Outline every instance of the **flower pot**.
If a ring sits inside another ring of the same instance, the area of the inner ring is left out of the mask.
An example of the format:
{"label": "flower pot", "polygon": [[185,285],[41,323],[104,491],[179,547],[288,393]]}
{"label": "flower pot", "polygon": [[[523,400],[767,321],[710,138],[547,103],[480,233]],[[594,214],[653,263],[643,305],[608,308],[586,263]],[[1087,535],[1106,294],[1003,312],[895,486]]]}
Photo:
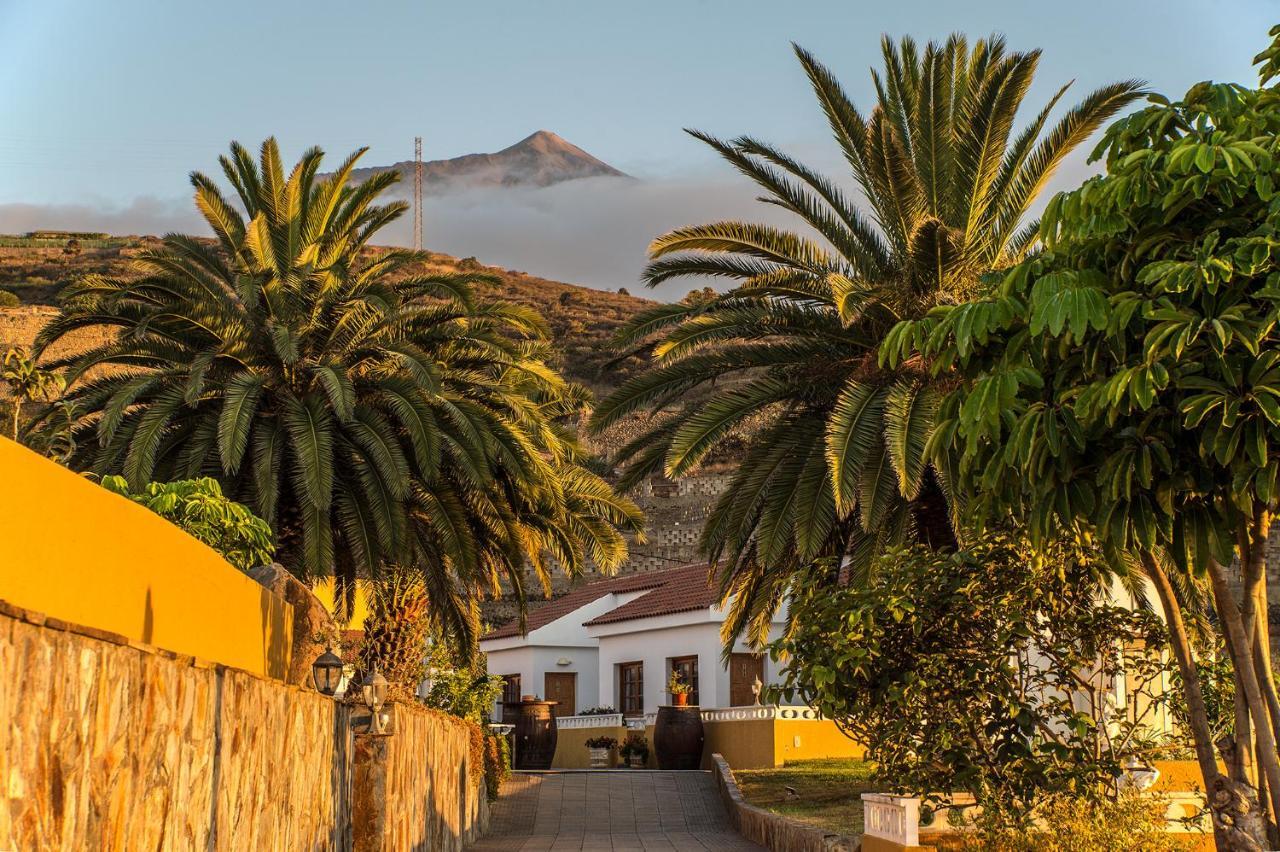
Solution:
{"label": "flower pot", "polygon": [[688,693],[674,693],[672,697],[673,706],[682,707],[687,706],[688,702]]}
{"label": "flower pot", "polygon": [[609,768],[610,749],[606,748],[595,748],[593,747],[589,749],[590,768],[595,769],[605,769]]}
{"label": "flower pot", "polygon": [[644,769],[646,765],[646,755],[632,753],[628,757],[628,766],[633,769]]}

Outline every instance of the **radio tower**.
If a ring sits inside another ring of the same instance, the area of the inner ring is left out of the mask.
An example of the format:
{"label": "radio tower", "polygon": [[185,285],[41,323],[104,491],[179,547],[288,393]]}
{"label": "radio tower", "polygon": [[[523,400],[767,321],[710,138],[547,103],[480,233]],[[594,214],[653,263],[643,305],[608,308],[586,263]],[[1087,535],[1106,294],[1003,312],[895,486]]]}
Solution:
{"label": "radio tower", "polygon": [[422,150],[422,137],[418,136],[415,140],[414,202],[414,249],[419,252],[422,248],[423,221],[422,204],[422,183],[423,173]]}

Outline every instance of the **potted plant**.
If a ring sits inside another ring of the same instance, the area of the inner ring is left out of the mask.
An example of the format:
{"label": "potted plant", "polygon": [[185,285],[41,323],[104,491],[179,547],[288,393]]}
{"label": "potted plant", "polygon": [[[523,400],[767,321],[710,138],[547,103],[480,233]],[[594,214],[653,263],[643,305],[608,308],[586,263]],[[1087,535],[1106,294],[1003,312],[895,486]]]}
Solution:
{"label": "potted plant", "polygon": [[615,738],[607,736],[601,736],[587,739],[585,744],[589,750],[590,764],[591,769],[609,769],[610,753],[619,744]]}
{"label": "potted plant", "polygon": [[619,753],[629,767],[635,769],[642,769],[646,766],[649,754],[649,745],[643,734],[633,732],[628,735],[626,741],[622,746]]}
{"label": "potted plant", "polygon": [[691,686],[685,682],[678,672],[673,670],[670,677],[668,685],[668,690],[671,695],[673,705],[680,707],[686,706],[688,702],[688,697],[692,690]]}

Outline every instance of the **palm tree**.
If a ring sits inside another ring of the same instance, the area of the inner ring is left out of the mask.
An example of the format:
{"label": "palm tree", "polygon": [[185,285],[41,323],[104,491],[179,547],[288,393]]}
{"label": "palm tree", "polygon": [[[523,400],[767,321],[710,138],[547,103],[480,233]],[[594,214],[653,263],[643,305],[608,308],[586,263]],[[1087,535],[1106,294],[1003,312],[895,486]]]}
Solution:
{"label": "palm tree", "polygon": [[654,425],[620,452],[626,486],[657,472],[676,477],[690,472],[747,420],[762,422],[730,486],[707,520],[701,544],[720,569],[721,592],[734,602],[724,635],[746,629],[761,639],[798,566],[825,558],[832,582],[842,561],[858,572],[889,544],[922,539],[942,546],[955,541],[946,501],[948,471],[928,465],[925,451],[938,398],[937,384],[918,363],[891,370],[878,365],[878,348],[895,323],[973,294],[983,273],[1009,265],[1031,252],[1037,228],[1027,213],[1064,157],[1143,91],[1138,80],[1103,86],[1051,123],[1065,86],[1016,134],[1015,120],[1036,70],[1040,52],[1009,52],[999,36],[973,43],[954,34],[945,44],[883,41],[884,73],[872,72],[878,102],[868,115],[858,111],[831,72],[805,50],[795,47],[866,209],[834,182],[766,143],[747,136],[728,141],[690,131],[765,191],[761,200],[794,213],[802,232],[731,220],[680,228],[655,239],[644,277],[650,287],[680,277],[716,276],[736,282],[736,288],[714,299],[659,306],[638,316],[619,334],[619,346],[652,350],[653,365],[598,406],[592,424],[599,430],[642,408],[655,412]]}
{"label": "palm tree", "polygon": [[606,572],[626,558],[625,533],[640,530],[639,510],[582,467],[580,450],[556,423],[581,403],[581,393],[548,367],[546,333],[537,314],[507,303],[476,301],[466,275],[423,273],[420,252],[367,250],[372,237],[407,209],[404,202],[375,203],[397,176],[384,172],[356,185],[349,183],[359,150],[328,176],[319,175],[322,151],[309,149],[286,178],[275,140],[266,140],[258,162],[238,143],[219,162],[240,203],[238,210],[204,174],[192,173],[196,204],[218,239],[216,246],[189,236],[168,235],[159,249],[137,258],[140,277],[129,281],[90,275],[69,289],[62,312],[39,335],[40,349],[83,327],[113,327],[113,339],[65,362],[77,382],[68,396],[78,414],[73,466],[102,475],[121,473],[135,490],[151,481],[213,476],[230,497],[252,506],[274,529],[281,561],[303,578],[334,573],[349,594],[357,577],[372,577],[386,564],[410,564],[422,573],[436,616],[464,639],[475,635],[475,597],[508,581],[522,598],[526,559],[547,584],[548,561],[573,574],[591,559]]}
{"label": "palm tree", "polygon": [[65,388],[65,378],[55,373],[38,367],[36,361],[22,347],[12,347],[6,351],[0,364],[0,380],[8,386],[12,399],[11,436],[16,443],[19,439],[22,407],[24,403],[47,402],[59,396]]}

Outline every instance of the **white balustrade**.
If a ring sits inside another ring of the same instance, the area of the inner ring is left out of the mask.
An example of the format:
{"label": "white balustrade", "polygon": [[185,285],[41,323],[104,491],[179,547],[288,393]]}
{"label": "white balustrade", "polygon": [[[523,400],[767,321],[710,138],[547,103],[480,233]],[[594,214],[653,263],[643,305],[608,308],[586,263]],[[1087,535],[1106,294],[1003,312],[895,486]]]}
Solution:
{"label": "white balustrade", "polygon": [[746,706],[703,710],[701,714],[704,722],[714,722],[781,719],[790,720],[819,721],[823,718],[818,711],[810,707],[765,705],[761,706]]}
{"label": "white balustrade", "polygon": [[904,797],[873,793],[862,793],[861,798],[864,805],[864,834],[906,846],[919,846],[919,828],[920,798]]}
{"label": "white balustrade", "polygon": [[566,730],[585,729],[603,727],[620,727],[623,723],[622,714],[602,714],[558,717],[556,721],[558,730]]}

